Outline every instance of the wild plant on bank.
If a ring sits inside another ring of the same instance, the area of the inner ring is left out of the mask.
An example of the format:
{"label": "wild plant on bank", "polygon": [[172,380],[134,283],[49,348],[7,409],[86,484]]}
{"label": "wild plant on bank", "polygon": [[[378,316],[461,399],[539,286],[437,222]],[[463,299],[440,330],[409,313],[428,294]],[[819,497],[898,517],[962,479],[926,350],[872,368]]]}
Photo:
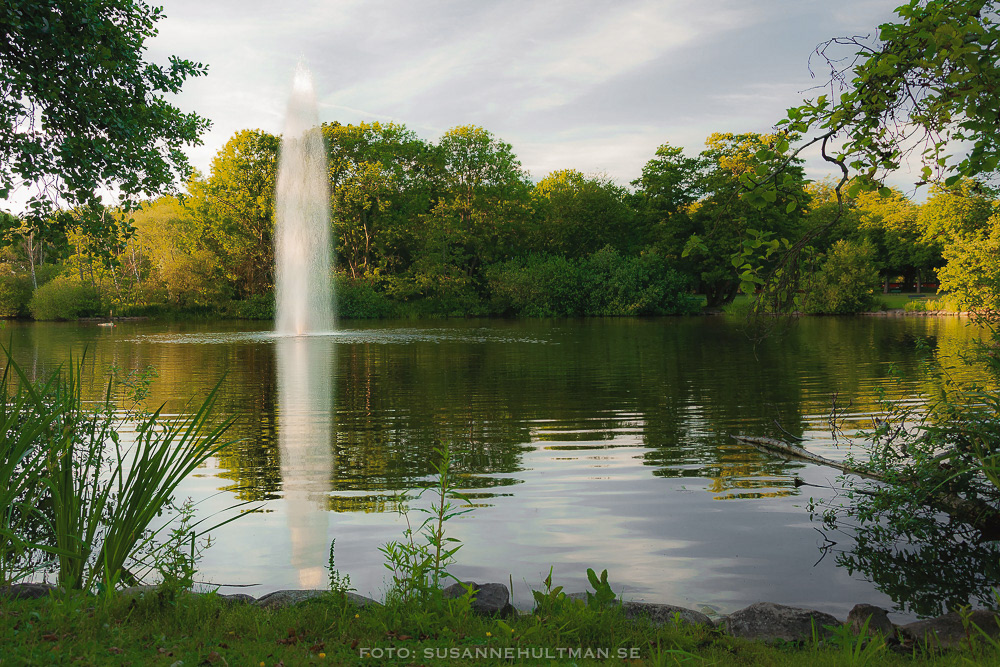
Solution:
{"label": "wild plant on bank", "polygon": [[38,403],[39,394],[48,394],[55,380],[54,376],[36,392],[28,391],[24,385],[12,382],[16,367],[8,356],[0,386],[4,390],[15,385],[0,402],[0,479],[5,480],[0,486],[0,582],[15,582],[31,574],[32,533],[38,532],[43,520],[40,510],[41,490],[39,482],[45,468],[44,449],[38,444],[49,428],[51,412]]}
{"label": "wild plant on bank", "polygon": [[194,504],[191,498],[187,498],[180,506],[172,507],[176,512],[176,518],[171,527],[166,541],[152,551],[153,568],[157,574],[159,581],[158,593],[164,602],[176,603],[179,594],[190,590],[193,586],[198,564],[204,551],[213,544],[210,536],[200,538],[194,529],[197,524],[194,520],[195,513]]}
{"label": "wild plant on bank", "polygon": [[[445,446],[433,450],[440,458],[433,466],[436,477],[434,486],[425,488],[411,498],[401,497],[399,505],[406,524],[402,541],[391,541],[379,549],[386,559],[385,567],[392,572],[392,589],[387,597],[396,598],[403,602],[425,601],[439,590],[442,579],[449,577],[454,578],[445,568],[453,562],[455,553],[462,547],[457,538],[445,537],[445,522],[472,511],[472,502],[457,490],[451,470],[452,462],[450,448]],[[417,507],[417,511],[428,515],[415,529],[411,523],[405,500],[419,500],[429,489],[433,489],[434,496],[429,509]],[[456,505],[455,501],[461,501],[465,506]]]}
{"label": "wild plant on bank", "polygon": [[[4,403],[0,416],[0,467],[21,470],[16,485],[0,494],[5,581],[25,573],[28,553],[40,553],[57,558],[59,584],[70,589],[112,589],[123,582],[136,583],[157,566],[155,537],[170,524],[151,530],[152,523],[170,505],[175,489],[193,470],[227,444],[221,439],[234,420],[213,424],[211,416],[219,385],[193,415],[165,422],[158,411],[140,417],[131,442],[124,443],[120,433],[128,419],[113,409],[111,381],[97,410],[85,408],[82,398],[83,359],[69,365],[68,371],[58,369],[44,381],[32,382],[3,347],[7,362]],[[22,526],[28,517],[43,528],[30,538]],[[189,516],[181,518],[185,535],[194,527]],[[153,560],[143,562],[138,556],[153,553]]]}
{"label": "wild plant on bank", "polygon": [[350,575],[341,573],[336,567],[335,562],[335,539],[332,539],[330,547],[328,561],[329,587],[332,594],[343,596],[355,590],[351,585]]}

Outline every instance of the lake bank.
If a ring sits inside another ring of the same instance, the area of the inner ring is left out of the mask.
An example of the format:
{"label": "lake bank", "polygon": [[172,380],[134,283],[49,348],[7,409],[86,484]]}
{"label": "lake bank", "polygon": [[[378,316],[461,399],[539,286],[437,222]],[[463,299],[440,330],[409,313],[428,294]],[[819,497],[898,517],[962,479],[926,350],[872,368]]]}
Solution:
{"label": "lake bank", "polygon": [[[567,662],[584,665],[622,664],[659,665],[669,661],[704,661],[713,664],[772,665],[776,664],[821,665],[863,664],[884,666],[990,664],[1000,657],[997,646],[974,632],[953,648],[914,641],[908,637],[887,640],[874,632],[873,615],[863,629],[872,639],[856,637],[856,629],[819,614],[812,616],[767,603],[753,606],[722,629],[668,615],[630,614],[627,606],[594,607],[566,598],[548,602],[531,614],[497,617],[476,613],[464,599],[430,601],[421,606],[383,606],[325,592],[299,599],[296,604],[262,605],[215,595],[163,595],[151,589],[107,597],[75,595],[0,601],[0,642],[6,647],[4,661],[20,664],[140,664],[169,666],[183,664],[226,665],[403,664],[455,665],[557,664]],[[778,617],[792,633],[768,640],[759,630]]]}

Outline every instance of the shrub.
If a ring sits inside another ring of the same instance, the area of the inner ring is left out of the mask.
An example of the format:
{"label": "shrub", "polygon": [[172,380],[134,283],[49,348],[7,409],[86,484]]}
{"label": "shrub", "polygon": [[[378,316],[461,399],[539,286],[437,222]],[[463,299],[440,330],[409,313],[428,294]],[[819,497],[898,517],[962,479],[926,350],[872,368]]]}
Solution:
{"label": "shrub", "polygon": [[398,303],[405,303],[405,312],[411,316],[480,316],[488,314],[488,309],[473,279],[463,270],[458,267],[433,262],[425,258],[418,261],[404,274],[386,278],[386,294]]}
{"label": "shrub", "polygon": [[376,319],[392,317],[397,313],[397,307],[383,292],[379,291],[371,278],[355,278],[342,274],[337,274],[335,280],[336,313],[338,318],[359,319]]}
{"label": "shrub", "polygon": [[62,275],[39,287],[29,301],[28,307],[32,317],[37,320],[68,320],[83,317],[97,316],[104,313],[99,292],[94,286],[85,284],[75,280],[70,276]]}
{"label": "shrub", "polygon": [[[8,264],[1,264],[0,269],[0,318],[24,317],[29,315],[28,305],[34,289],[30,270],[20,269]],[[54,265],[40,265],[35,267],[35,279],[39,286],[51,281],[62,268]]]}
{"label": "shrub", "polygon": [[533,317],[552,317],[578,315],[581,311],[582,297],[578,265],[564,257],[532,254],[526,258],[512,260],[488,267],[485,272],[488,290],[491,295],[491,310],[497,314]]}
{"label": "shrub", "polygon": [[224,316],[235,319],[266,320],[274,319],[275,313],[275,297],[273,293],[258,295],[254,295],[242,300],[229,301],[221,310]]}
{"label": "shrub", "polygon": [[534,317],[585,315],[610,316],[630,316],[688,314],[699,310],[699,301],[687,293],[688,279],[670,268],[665,259],[653,252],[628,258],[609,246],[587,258],[572,260],[557,256],[537,255],[488,267],[486,274],[493,312]]}
{"label": "shrub", "polygon": [[12,271],[8,272],[7,267],[3,267],[4,269],[0,274],[0,317],[8,318],[25,316],[28,312],[27,306],[32,294],[33,288],[30,275],[17,274]]}
{"label": "shrub", "polygon": [[803,311],[812,314],[851,314],[870,310],[876,302],[875,294],[879,284],[879,276],[874,264],[875,251],[870,244],[840,240],[833,245],[827,254],[820,270],[807,278],[804,283]]}
{"label": "shrub", "polygon": [[943,310],[942,299],[920,298],[910,300],[904,304],[903,310],[907,312],[930,312]]}
{"label": "shrub", "polygon": [[585,294],[584,315],[620,316],[666,315],[691,314],[699,309],[698,301],[686,291],[690,282],[685,276],[671,269],[666,259],[653,252],[646,252],[637,257],[622,256],[618,251],[608,246],[581,262],[581,290]]}

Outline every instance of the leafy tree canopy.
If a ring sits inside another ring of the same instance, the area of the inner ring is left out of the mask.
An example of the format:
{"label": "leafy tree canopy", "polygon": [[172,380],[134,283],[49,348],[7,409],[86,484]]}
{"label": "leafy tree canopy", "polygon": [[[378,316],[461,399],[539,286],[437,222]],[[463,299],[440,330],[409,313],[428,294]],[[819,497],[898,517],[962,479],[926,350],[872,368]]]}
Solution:
{"label": "leafy tree canopy", "polygon": [[228,278],[238,283],[242,296],[262,294],[273,287],[273,242],[275,185],[280,139],[274,135],[258,129],[238,131],[213,158],[210,176],[204,180],[193,180],[190,184],[193,208],[198,211],[208,226],[206,233],[209,244],[220,256]]}
{"label": "leafy tree canopy", "polygon": [[[989,0],[913,0],[895,9],[900,21],[881,25],[874,40],[856,37],[830,39],[815,50],[831,71],[826,93],[789,110],[787,117],[779,123],[793,132],[811,135],[805,145],[820,143],[824,158],[838,165],[846,178],[849,170],[864,176],[853,183],[852,188],[872,187],[912,154],[921,162],[921,183],[946,176],[949,186],[961,177],[995,173],[1000,157],[1000,67],[996,56],[1000,35],[996,2]],[[962,158],[949,154],[962,142],[970,149]],[[854,50],[853,56],[842,57],[839,46]]]}
{"label": "leafy tree canopy", "polygon": [[[128,224],[108,216],[49,216],[56,206],[96,210],[100,192],[115,192],[126,205],[161,193],[191,170],[182,148],[200,143],[200,136],[210,123],[193,113],[184,113],[166,102],[164,95],[178,93],[187,78],[206,74],[206,66],[172,56],[166,66],[146,62],[143,42],[156,34],[155,24],[163,17],[162,11],[139,0],[20,0],[0,4],[0,197],[6,198],[19,189],[27,193],[26,221],[45,237],[58,244],[74,228],[88,235],[115,237],[121,224],[128,232]],[[0,243],[12,243],[11,226],[5,223],[0,231]]]}

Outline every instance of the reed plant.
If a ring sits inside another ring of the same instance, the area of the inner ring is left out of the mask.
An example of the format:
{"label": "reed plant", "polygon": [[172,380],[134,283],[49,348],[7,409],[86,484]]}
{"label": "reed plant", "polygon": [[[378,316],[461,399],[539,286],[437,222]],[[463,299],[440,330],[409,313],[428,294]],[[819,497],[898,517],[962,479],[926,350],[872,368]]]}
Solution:
{"label": "reed plant", "polygon": [[[66,370],[60,368],[42,381],[31,381],[3,347],[7,359],[3,406],[0,412],[0,473],[14,471],[14,482],[0,494],[4,564],[3,579],[24,578],[28,551],[43,553],[58,562],[58,583],[67,589],[110,590],[122,583],[134,584],[156,568],[156,538],[171,522],[151,528],[169,507],[179,483],[228,443],[222,439],[234,419],[217,422],[211,417],[220,385],[215,387],[197,410],[186,417],[163,419],[162,408],[144,415],[116,410],[112,399],[113,379],[96,408],[87,406],[83,400],[82,373],[84,358],[69,363]],[[30,540],[23,529],[28,518],[43,526],[42,535]],[[137,418],[133,437],[122,437],[129,420]]]}
{"label": "reed plant", "polygon": [[45,468],[44,449],[39,445],[50,426],[49,413],[38,402],[39,393],[48,394],[56,380],[53,376],[47,383],[29,391],[24,384],[13,380],[19,371],[8,355],[1,382],[3,388],[13,387],[0,403],[0,478],[6,482],[0,485],[0,582],[14,582],[31,574],[28,564],[32,544],[29,536],[32,524],[37,524],[40,487],[38,482]]}

